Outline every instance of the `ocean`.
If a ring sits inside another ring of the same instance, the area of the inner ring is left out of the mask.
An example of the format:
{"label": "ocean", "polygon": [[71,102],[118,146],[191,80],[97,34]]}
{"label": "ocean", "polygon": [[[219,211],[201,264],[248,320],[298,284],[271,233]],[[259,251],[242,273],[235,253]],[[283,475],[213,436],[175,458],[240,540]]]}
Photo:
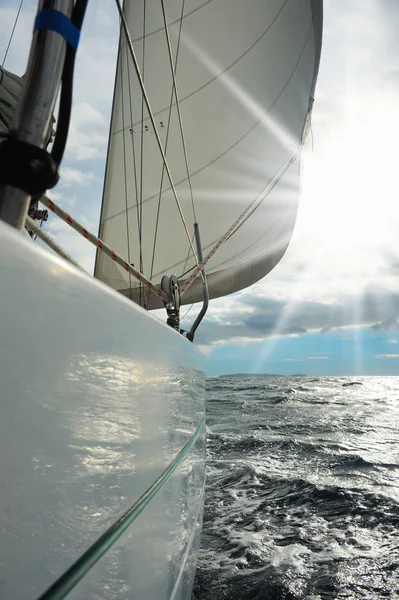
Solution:
{"label": "ocean", "polygon": [[210,378],[207,383],[208,465],[203,533],[193,600],[221,600],[374,599],[399,597],[399,377],[273,377],[230,377]]}

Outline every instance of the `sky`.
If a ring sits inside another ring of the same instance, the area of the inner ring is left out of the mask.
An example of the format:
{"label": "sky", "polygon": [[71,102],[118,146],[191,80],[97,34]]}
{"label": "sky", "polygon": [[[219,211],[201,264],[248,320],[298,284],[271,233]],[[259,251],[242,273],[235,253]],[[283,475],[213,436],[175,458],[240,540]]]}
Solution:
{"label": "sky", "polygon": [[[213,301],[196,338],[198,345],[207,355],[207,375],[241,372],[322,375],[399,375],[399,222],[397,146],[399,134],[399,3],[395,0],[325,0],[322,56],[312,118],[312,133],[302,159],[302,190],[297,221],[291,244],[279,265],[264,279],[247,289],[226,298]],[[114,3],[103,0],[90,1],[78,55],[75,77],[73,114],[61,182],[51,196],[93,232],[97,232],[100,208],[118,35],[118,20]],[[24,73],[35,3],[26,1],[4,66],[19,74]],[[86,241],[56,218],[51,218],[47,228],[65,249],[89,271],[93,269],[94,251]],[[20,0],[0,0],[0,61],[4,54]],[[187,326],[195,314],[194,308],[187,317]]]}

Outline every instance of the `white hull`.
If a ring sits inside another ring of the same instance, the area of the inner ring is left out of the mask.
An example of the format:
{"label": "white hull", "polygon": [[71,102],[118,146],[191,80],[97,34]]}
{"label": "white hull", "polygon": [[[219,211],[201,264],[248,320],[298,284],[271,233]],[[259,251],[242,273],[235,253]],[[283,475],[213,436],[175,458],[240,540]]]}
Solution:
{"label": "white hull", "polygon": [[[0,224],[0,265],[2,286],[0,292],[0,373],[1,389],[0,456],[0,597],[12,600],[39,598],[121,516],[135,520],[74,588],[68,598],[87,599],[183,600],[191,596],[202,517],[205,471],[204,380],[202,356],[194,346],[137,306],[32,243],[6,225]],[[139,499],[172,463],[174,468],[139,516],[125,514],[133,505],[139,513]],[[178,454],[196,433],[195,441],[185,455]]]}

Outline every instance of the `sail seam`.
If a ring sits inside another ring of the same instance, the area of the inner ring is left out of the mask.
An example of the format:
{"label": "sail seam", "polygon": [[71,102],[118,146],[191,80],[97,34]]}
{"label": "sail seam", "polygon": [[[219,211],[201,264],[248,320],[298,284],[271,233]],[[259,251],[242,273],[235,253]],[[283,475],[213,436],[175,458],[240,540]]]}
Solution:
{"label": "sail seam", "polygon": [[[139,230],[140,241],[142,237],[143,203],[143,189],[144,167],[144,129],[143,125],[144,121],[144,94],[142,94],[141,103],[141,121],[140,144],[140,204],[139,213],[140,215]],[[142,50],[142,73],[143,85],[144,87],[145,75],[145,46],[146,38],[145,34],[146,28],[146,0],[144,0],[143,7],[143,27]],[[140,284],[139,299],[140,306],[142,304],[142,287]],[[143,263],[142,252],[140,258],[140,270],[143,271]],[[135,125],[133,122],[133,128]]]}
{"label": "sail seam", "polygon": [[[133,133],[133,121],[132,108],[131,87],[129,65],[129,57],[127,47],[126,48],[126,59],[128,82],[129,96],[129,100],[130,122],[131,123],[130,134],[132,146],[132,156],[134,179],[135,190],[136,200],[136,211],[138,232],[139,244],[140,266],[140,270],[143,262],[142,257],[142,240],[140,224],[140,217],[138,197],[137,173],[136,162],[135,141]],[[130,255],[129,258],[129,263],[130,261]],[[122,91],[123,94],[123,88]]]}
{"label": "sail seam", "polygon": [[[286,0],[282,6],[279,10],[277,14],[272,21],[268,26],[249,48],[248,48],[234,61],[222,70],[217,75],[210,79],[201,86],[197,88],[185,96],[180,100],[181,103],[184,102],[220,78],[245,57],[261,40],[268,32],[277,20],[280,15],[283,11],[285,7],[290,0]],[[165,111],[165,108],[162,108],[154,113],[154,117],[158,115]],[[120,130],[115,130],[114,134],[120,133]],[[138,121],[135,125],[139,123]]]}
{"label": "sail seam", "polygon": [[124,12],[121,5],[120,0],[115,0],[121,20],[121,23],[127,39],[129,49],[135,68],[137,76],[142,92],[157,142],[162,159],[165,165],[165,169],[167,173],[173,195],[175,199],[176,203],[189,244],[191,245],[194,256],[196,255],[182,209],[172,177],[169,167],[162,144],[152,111],[137,60]]}
{"label": "sail seam", "polygon": [[267,186],[264,191],[261,199],[259,196],[248,205],[222,237],[218,241],[212,249],[207,255],[199,264],[194,271],[181,287],[181,295],[183,295],[202,271],[210,259],[223,244],[236,232],[239,227],[241,222],[247,217],[249,211],[262,202],[272,190],[281,178],[290,165],[291,165],[299,154],[302,147],[301,145],[291,156],[281,168]]}
{"label": "sail seam", "polygon": [[181,135],[183,149],[188,182],[189,184],[192,207],[193,210],[194,222],[197,222],[194,201],[193,192],[189,170],[187,152],[184,134],[183,123],[180,108],[180,102],[177,87],[175,68],[173,62],[172,52],[169,33],[164,2],[164,0],[161,0],[162,11],[163,13],[164,25],[167,42],[169,58],[172,76],[172,81],[176,102],[176,107]]}
{"label": "sail seam", "polygon": [[[186,14],[183,18],[184,19],[188,18],[194,14],[199,11],[207,5],[214,1],[215,0],[206,0],[204,3]],[[149,33],[148,32],[146,36],[147,38],[156,34],[163,31],[163,27],[161,27]],[[170,23],[170,25],[174,25],[180,21],[180,17]],[[133,39],[133,43],[140,41],[143,38],[139,37]]]}
{"label": "sail seam", "polygon": [[[235,142],[224,151],[208,163],[204,165],[190,175],[194,177],[208,168],[229,153],[233,149],[239,145],[247,136],[255,130],[258,125],[262,123],[266,116],[269,114],[283,94],[291,81],[297,69],[308,43],[310,34],[313,28],[313,24],[311,24],[306,37],[304,46],[303,47],[298,60],[290,76],[277,96],[261,118]],[[124,212],[118,212],[104,220],[104,222],[108,222],[122,215]],[[175,184],[176,187],[187,181],[187,178],[183,178]],[[153,195],[144,200],[144,203],[149,202],[158,196]],[[168,188],[165,192],[170,191],[172,188]]]}
{"label": "sail seam", "polygon": [[[162,167],[158,200],[156,222],[154,235],[153,250],[151,264],[150,278],[152,278],[153,274],[155,258],[156,246],[159,221],[164,177],[165,171],[165,166],[162,162]],[[172,84],[172,88],[170,98],[168,119],[165,143],[165,155],[167,152],[169,140],[173,100],[174,89]],[[183,0],[182,3],[181,15],[179,31],[176,49],[176,55],[174,69],[176,73],[177,68],[180,46],[182,26],[185,4],[185,0]],[[190,252],[190,248],[189,246],[188,255]]]}
{"label": "sail seam", "polygon": [[[125,136],[123,136],[122,141],[123,146],[124,174],[125,198],[126,229],[127,245],[127,252],[128,262],[131,262],[129,231],[128,199],[127,169],[126,148],[126,143]],[[125,117],[124,102],[123,79],[123,51],[121,54],[121,98],[122,120],[123,126],[125,129]],[[130,272],[129,274],[129,283],[130,293],[132,290],[132,280]]]}

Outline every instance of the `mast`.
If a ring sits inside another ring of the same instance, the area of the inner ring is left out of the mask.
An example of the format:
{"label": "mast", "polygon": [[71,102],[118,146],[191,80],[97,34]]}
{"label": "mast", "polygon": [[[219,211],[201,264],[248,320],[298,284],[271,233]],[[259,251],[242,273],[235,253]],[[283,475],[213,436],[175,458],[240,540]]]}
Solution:
{"label": "mast", "polygon": [[44,149],[48,136],[52,115],[64,68],[67,51],[67,41],[70,45],[79,40],[79,32],[70,19],[74,5],[73,0],[40,0],[35,25],[28,65],[20,97],[12,120],[10,132],[6,140],[0,142],[0,219],[20,230],[23,230],[32,195],[39,194],[55,184],[58,179],[58,164]]}

